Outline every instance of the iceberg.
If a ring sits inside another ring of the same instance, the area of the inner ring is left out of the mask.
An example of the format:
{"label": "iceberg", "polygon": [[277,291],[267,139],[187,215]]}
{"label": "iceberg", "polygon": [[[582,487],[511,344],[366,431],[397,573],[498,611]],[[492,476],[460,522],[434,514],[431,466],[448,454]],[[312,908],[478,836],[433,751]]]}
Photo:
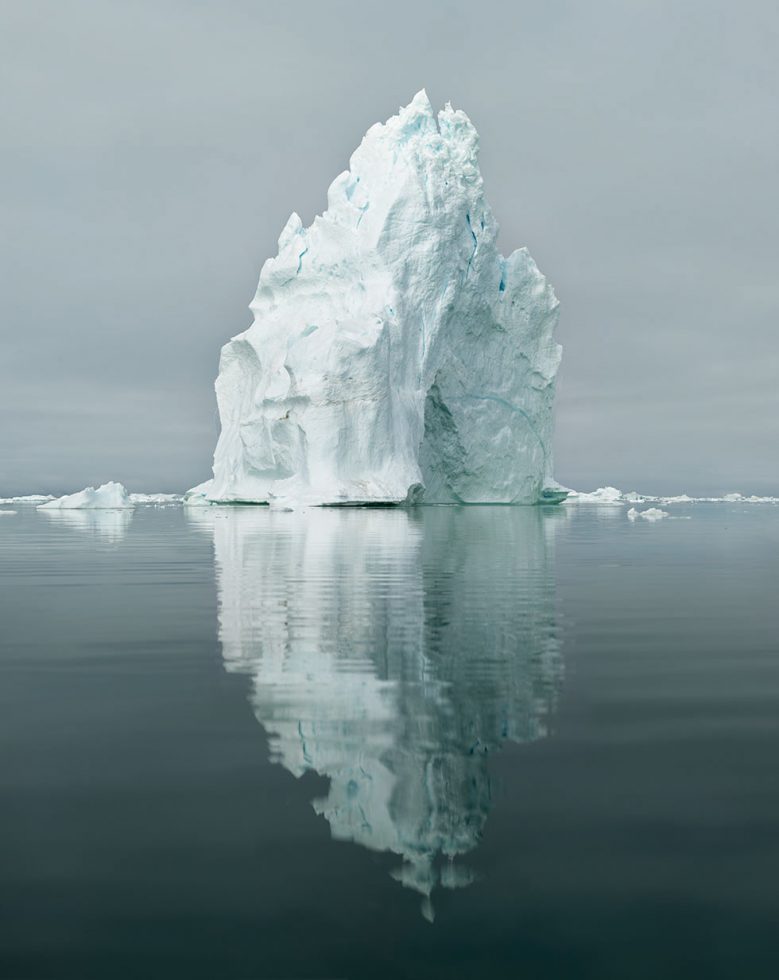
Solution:
{"label": "iceberg", "polygon": [[52,500],[39,506],[38,510],[85,509],[126,509],[134,506],[129,493],[121,483],[109,482],[96,488],[88,487],[81,491]]}
{"label": "iceberg", "polygon": [[553,338],[559,307],[552,288],[524,247],[504,258],[497,249],[498,225],[485,198],[478,162],[479,136],[466,114],[447,105],[436,114],[423,90],[395,116],[370,128],[344,170],[329,187],[327,209],[306,228],[294,212],[280,234],[277,256],[265,261],[252,304],[254,323],[223,346],[215,388],[222,428],[215,451],[212,479],[190,491],[187,502],[293,502],[319,505],[417,502],[529,504],[562,500],[552,481],[553,397],[561,349]]}
{"label": "iceberg", "polygon": [[33,501],[48,501],[38,506],[38,510],[131,509],[136,505],[165,506],[180,504],[183,498],[180,494],[166,493],[131,493],[119,482],[109,482],[96,488],[88,487],[81,491],[57,498],[43,495],[32,495],[22,498],[11,498],[16,500]]}
{"label": "iceberg", "polygon": [[0,497],[0,504],[19,503],[38,503],[48,501],[54,499],[53,495],[35,494],[30,494],[28,495],[24,495],[8,497]]}
{"label": "iceberg", "polygon": [[[573,503],[616,504],[621,504],[625,502],[626,498],[619,489],[611,486],[606,486],[597,489],[591,492],[569,491],[568,500]],[[638,495],[633,495],[630,499],[643,499],[638,497]]]}

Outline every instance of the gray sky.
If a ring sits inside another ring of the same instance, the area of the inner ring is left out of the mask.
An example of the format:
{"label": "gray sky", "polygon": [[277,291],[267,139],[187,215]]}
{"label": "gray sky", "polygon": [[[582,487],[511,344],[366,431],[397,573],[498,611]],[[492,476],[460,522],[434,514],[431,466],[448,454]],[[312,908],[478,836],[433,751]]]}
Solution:
{"label": "gray sky", "polygon": [[777,182],[779,175],[779,7],[774,0],[588,0],[445,2],[252,2],[241,0],[0,0],[0,262],[3,304],[0,332],[0,494],[71,489],[114,478],[137,490],[182,490],[208,476],[218,427],[212,386],[221,343],[246,327],[259,269],[293,208],[308,222],[325,207],[325,192],[370,124],[391,114],[425,85],[435,106],[449,100],[469,114],[480,132],[486,193],[500,223],[503,252],[527,244],[562,302],[556,448],[558,479],[572,486],[717,493],[732,490],[779,493],[779,216]]}

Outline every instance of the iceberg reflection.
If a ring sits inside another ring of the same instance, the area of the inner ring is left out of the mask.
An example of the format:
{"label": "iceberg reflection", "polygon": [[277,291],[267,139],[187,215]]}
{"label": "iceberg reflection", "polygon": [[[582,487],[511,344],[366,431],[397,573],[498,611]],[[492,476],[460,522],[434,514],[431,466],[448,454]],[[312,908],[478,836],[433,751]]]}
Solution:
{"label": "iceberg reflection", "polygon": [[133,517],[133,511],[129,509],[60,509],[47,510],[39,508],[37,512],[53,523],[91,534],[109,543],[116,544],[123,540]]}
{"label": "iceberg reflection", "polygon": [[273,759],[298,776],[311,769],[331,780],[328,794],[312,804],[329,822],[333,837],[399,855],[403,862],[394,877],[424,896],[423,912],[432,918],[431,894],[436,885],[455,888],[472,880],[469,870],[455,861],[476,847],[492,803],[486,756],[507,740],[525,742],[545,736],[563,670],[556,630],[553,534],[562,515],[535,508],[423,508],[415,510],[311,510],[282,515],[263,508],[209,508],[189,511],[190,519],[213,530],[219,601],[219,633],[226,670],[244,672],[252,678],[251,700],[256,716],[269,735]]}

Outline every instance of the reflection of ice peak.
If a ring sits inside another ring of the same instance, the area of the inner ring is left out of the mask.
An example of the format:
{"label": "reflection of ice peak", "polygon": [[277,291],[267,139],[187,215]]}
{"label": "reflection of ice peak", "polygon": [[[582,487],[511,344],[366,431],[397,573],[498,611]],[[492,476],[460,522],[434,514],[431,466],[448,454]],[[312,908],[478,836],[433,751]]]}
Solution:
{"label": "reflection of ice peak", "polygon": [[536,509],[448,508],[401,511],[314,510],[282,515],[254,508],[198,512],[191,518],[213,527],[219,596],[219,629],[226,669],[251,675],[253,707],[270,740],[273,759],[297,776],[310,769],[330,778],[329,792],[313,806],[329,822],[333,837],[401,856],[403,864],[394,877],[426,898],[425,915],[432,916],[431,894],[436,885],[451,888],[468,884],[473,875],[456,860],[478,844],[491,804],[486,755],[507,740],[525,742],[544,735],[560,679],[561,664],[555,632],[552,553],[545,515]]}

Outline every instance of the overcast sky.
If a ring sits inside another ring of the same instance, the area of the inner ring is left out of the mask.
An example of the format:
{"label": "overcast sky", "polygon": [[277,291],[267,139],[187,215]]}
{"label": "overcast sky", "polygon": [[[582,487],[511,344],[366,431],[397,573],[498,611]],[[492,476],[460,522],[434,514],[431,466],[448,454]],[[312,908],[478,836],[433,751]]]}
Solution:
{"label": "overcast sky", "polygon": [[308,222],[325,207],[325,191],[371,124],[392,114],[424,85],[436,107],[448,100],[468,113],[481,133],[482,171],[505,251],[526,244],[555,287],[562,304],[559,337],[564,346],[557,407],[557,478],[584,489],[607,483],[652,492],[779,492],[779,125],[779,6],[775,0],[579,0],[331,2],[231,0],[0,0],[0,277],[0,493],[70,490],[114,478],[137,490],[182,490],[208,477],[218,427],[213,388],[220,345],[246,327],[258,273],[293,208]]}

